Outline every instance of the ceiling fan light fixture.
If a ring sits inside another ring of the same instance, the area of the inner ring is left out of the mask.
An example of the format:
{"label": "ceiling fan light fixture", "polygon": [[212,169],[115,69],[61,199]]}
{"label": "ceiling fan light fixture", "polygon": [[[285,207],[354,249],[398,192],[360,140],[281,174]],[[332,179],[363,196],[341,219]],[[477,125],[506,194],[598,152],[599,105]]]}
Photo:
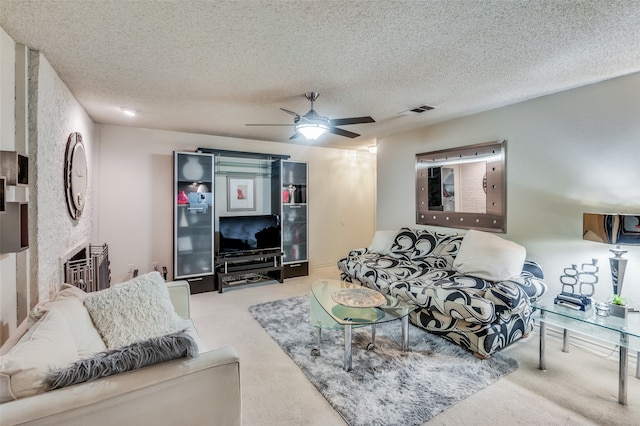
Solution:
{"label": "ceiling fan light fixture", "polygon": [[300,123],[296,123],[295,130],[304,136],[308,140],[316,140],[321,136],[329,131],[329,126],[322,122],[304,122]]}

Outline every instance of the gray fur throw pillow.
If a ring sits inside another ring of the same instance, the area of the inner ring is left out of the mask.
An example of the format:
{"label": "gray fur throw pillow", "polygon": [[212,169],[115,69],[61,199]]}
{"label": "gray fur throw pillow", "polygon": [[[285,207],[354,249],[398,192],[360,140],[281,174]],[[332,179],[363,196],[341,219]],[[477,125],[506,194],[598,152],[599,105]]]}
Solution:
{"label": "gray fur throw pillow", "polygon": [[90,358],[79,360],[64,369],[52,371],[47,375],[46,382],[51,390],[89,381],[104,377],[138,369],[147,366],[183,357],[194,358],[198,356],[198,347],[193,339],[183,330],[178,332],[134,343],[128,346],[118,349],[103,351]]}

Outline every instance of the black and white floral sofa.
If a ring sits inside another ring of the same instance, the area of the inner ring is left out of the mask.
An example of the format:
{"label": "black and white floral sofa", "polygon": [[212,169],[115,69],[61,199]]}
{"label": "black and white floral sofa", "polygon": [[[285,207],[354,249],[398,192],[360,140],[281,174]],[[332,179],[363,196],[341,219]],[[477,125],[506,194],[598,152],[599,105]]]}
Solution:
{"label": "black and white floral sofa", "polygon": [[486,232],[469,231],[465,234],[441,233],[426,229],[403,228],[399,231],[377,231],[370,247],[352,250],[348,256],[338,261],[342,281],[361,283],[384,294],[390,294],[417,306],[410,316],[411,322],[435,334],[440,335],[468,349],[480,358],[485,358],[529,333],[533,327],[531,302],[542,296],[546,290],[541,267],[533,261],[525,260],[526,254],[524,247]]}

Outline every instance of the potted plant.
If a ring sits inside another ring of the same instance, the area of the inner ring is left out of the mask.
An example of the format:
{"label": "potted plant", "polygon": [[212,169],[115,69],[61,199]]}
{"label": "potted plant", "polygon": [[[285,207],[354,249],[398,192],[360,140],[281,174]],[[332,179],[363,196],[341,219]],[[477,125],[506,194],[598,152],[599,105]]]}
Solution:
{"label": "potted plant", "polygon": [[610,315],[615,317],[626,318],[626,313],[627,315],[628,308],[626,304],[626,299],[623,298],[618,294],[614,295],[609,303]]}

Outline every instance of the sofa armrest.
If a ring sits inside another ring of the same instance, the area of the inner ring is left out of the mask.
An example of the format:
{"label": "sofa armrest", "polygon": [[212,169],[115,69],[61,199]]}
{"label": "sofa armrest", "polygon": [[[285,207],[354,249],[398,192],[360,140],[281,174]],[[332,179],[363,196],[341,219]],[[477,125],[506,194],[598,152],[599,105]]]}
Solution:
{"label": "sofa armrest", "polygon": [[201,353],[197,358],[190,359],[184,358],[60,389],[5,403],[0,406],[0,425],[26,424],[33,425],[68,424],[115,425],[138,424],[203,424],[224,426],[241,424],[240,364],[238,355],[232,347]]}
{"label": "sofa armrest", "polygon": [[190,287],[188,281],[181,280],[183,281],[175,281],[167,283],[170,298],[173,305],[174,309],[178,315],[185,319],[190,319]]}
{"label": "sofa armrest", "polygon": [[350,251],[348,255],[350,257],[354,257],[366,254],[368,253],[368,248],[358,248]]}

